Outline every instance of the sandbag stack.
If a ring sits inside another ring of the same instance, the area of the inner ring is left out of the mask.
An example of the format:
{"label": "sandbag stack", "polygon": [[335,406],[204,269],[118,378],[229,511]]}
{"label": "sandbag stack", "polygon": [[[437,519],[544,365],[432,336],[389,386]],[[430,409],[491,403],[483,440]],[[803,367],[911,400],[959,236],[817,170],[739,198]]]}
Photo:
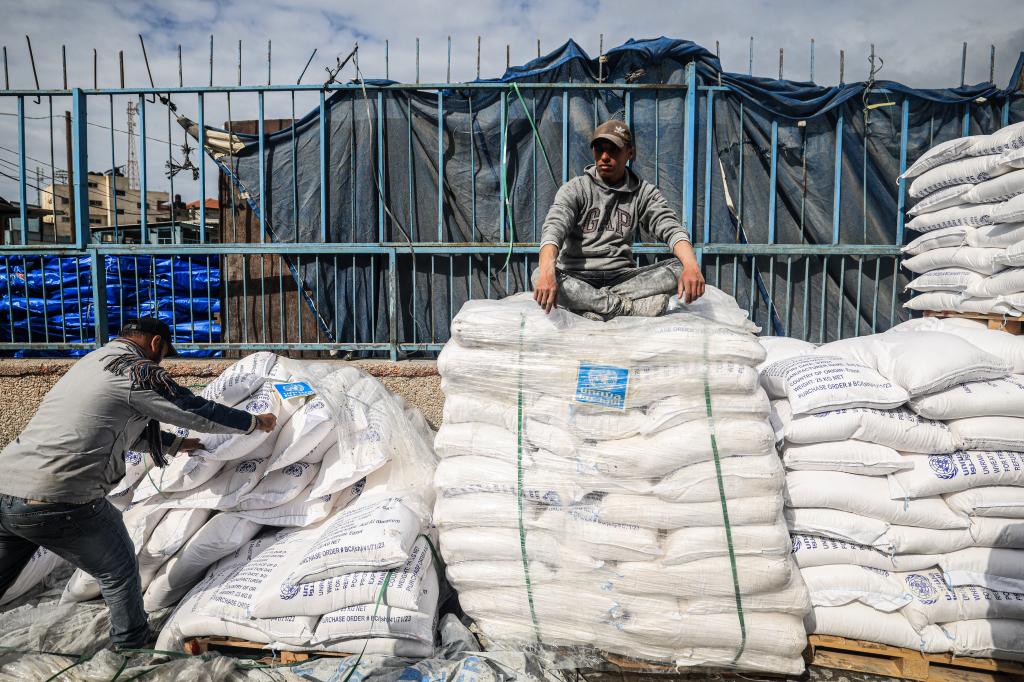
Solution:
{"label": "sandbag stack", "polygon": [[904,306],[911,310],[952,311],[1021,316],[1024,312],[1024,123],[1016,123],[990,134],[958,138],[933,147],[906,171],[902,177],[913,178],[908,191],[910,198],[917,201],[909,211],[908,228],[922,235],[901,249],[905,256],[903,265],[917,275],[906,287],[916,293]]}
{"label": "sandbag stack", "polygon": [[710,287],[701,302],[659,318],[621,318],[597,323],[558,309],[546,315],[529,296],[467,302],[452,322],[452,336],[437,360],[447,403],[434,447],[441,458],[435,477],[438,498],[434,513],[449,579],[489,648],[518,650],[569,647],[581,657],[603,652],[680,665],[710,665],[793,673],[803,670],[807,595],[789,553],[789,538],[781,515],[783,472],[774,452],[767,397],[759,387],[754,364],[764,355],[751,332],[756,329],[730,298]]}
{"label": "sandbag stack", "polygon": [[[272,412],[279,418],[274,431],[237,435],[196,434],[179,428],[177,436],[198,438],[205,448],[189,455],[180,453],[165,468],[152,468],[148,456],[131,451],[125,454],[126,476],[108,499],[119,508],[136,550],[146,609],[153,612],[182,602],[164,637],[165,645],[176,646],[184,636],[231,635],[269,644],[348,651],[370,637],[383,637],[389,644],[373,643],[376,649],[422,655],[432,648],[439,582],[428,578],[433,562],[430,542],[420,536],[429,531],[434,459],[431,444],[434,434],[421,415],[369,375],[353,367],[302,363],[258,352],[232,365],[202,391],[203,397],[256,414]],[[100,597],[98,582],[78,570],[65,587],[63,601],[81,601]],[[276,384],[306,381],[316,394],[285,399]],[[398,604],[417,609],[417,631],[405,634],[400,628],[409,620]],[[282,603],[266,606],[256,597],[287,595]],[[384,584],[390,600],[377,610],[373,606]],[[284,622],[301,622],[306,629],[283,627]],[[306,564],[319,566],[317,573],[304,570]],[[378,545],[389,551],[367,552]],[[274,615],[264,619],[264,607]]]}
{"label": "sandbag stack", "polygon": [[[1006,487],[1024,484],[1024,431],[1020,417],[995,417],[1000,411],[1020,411],[1024,385],[1012,372],[1019,371],[1023,340],[969,321],[927,318],[903,324],[886,333],[815,346],[787,340],[780,344],[768,340],[768,361],[762,368],[762,382],[771,397],[786,475],[786,517],[793,535],[793,552],[815,607],[807,622],[809,632],[873,641],[935,653],[1010,658],[1024,657],[1024,585],[1020,559],[1024,556],[1024,521],[1017,491]],[[1003,401],[1015,408],[993,407]]]}

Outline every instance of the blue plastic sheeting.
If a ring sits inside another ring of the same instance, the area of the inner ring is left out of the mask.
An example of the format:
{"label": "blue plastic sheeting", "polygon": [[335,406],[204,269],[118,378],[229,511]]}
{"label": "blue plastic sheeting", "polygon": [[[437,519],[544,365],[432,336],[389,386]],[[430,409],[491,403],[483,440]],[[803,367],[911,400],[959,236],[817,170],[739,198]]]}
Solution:
{"label": "blue plastic sheeting", "polygon": [[[172,328],[175,343],[211,343],[221,341],[220,310],[220,267],[216,256],[154,258],[147,256],[105,256],[107,331],[113,337],[127,320],[143,316],[156,316]],[[0,343],[95,343],[95,317],[90,256],[65,257],[47,256],[1,256],[0,261],[0,309],[6,317],[0,318]],[[79,357],[89,351],[24,349],[13,352],[14,357]],[[181,356],[210,357],[220,354],[212,351],[182,350]]]}
{"label": "blue plastic sheeting", "polygon": [[[502,296],[527,289],[533,256],[505,260],[504,255],[427,256],[416,253],[415,242],[476,243],[536,242],[547,210],[564,177],[578,175],[591,160],[588,139],[594,125],[613,116],[628,118],[634,128],[638,153],[634,168],[642,177],[658,184],[672,207],[683,217],[688,178],[693,178],[694,243],[729,244],[896,245],[900,238],[896,176],[900,173],[903,101],[908,102],[907,159],[909,164],[932,145],[964,134],[965,115],[970,135],[1001,128],[1004,104],[1009,123],[1024,119],[1024,99],[989,84],[923,91],[885,80],[828,87],[721,72],[719,62],[707,49],[688,41],[662,38],[629,42],[608,51],[602,67],[573,42],[489,82],[557,84],[553,88],[519,90],[451,88],[445,91],[336,91],[324,103],[326,203],[321,206],[320,109],[264,139],[265,186],[261,187],[259,147],[254,136],[242,136],[247,147],[221,167],[247,196],[258,219],[262,203],[268,241],[321,242],[322,211],[328,242],[412,242],[396,255],[396,330],[391,330],[385,269],[368,257],[346,259],[336,268],[291,260],[328,338],[350,342],[444,342],[451,317],[468,298]],[[889,302],[901,293],[903,281],[892,258],[878,260],[808,257],[790,261],[792,291],[775,290],[787,259],[740,256],[705,262],[705,274],[737,285],[724,287],[744,304],[752,302],[754,320],[776,331],[819,341],[899,323],[902,308]],[[689,63],[696,65],[695,121],[687,121],[685,90],[561,89],[559,83],[589,83],[684,84]],[[695,125],[692,167],[686,168],[688,125]],[[815,310],[806,320],[799,313],[786,323],[790,311]],[[504,159],[508,204],[503,206],[503,149]],[[837,174],[836,130],[842,143]],[[1020,61],[1011,83],[1020,77]]]}

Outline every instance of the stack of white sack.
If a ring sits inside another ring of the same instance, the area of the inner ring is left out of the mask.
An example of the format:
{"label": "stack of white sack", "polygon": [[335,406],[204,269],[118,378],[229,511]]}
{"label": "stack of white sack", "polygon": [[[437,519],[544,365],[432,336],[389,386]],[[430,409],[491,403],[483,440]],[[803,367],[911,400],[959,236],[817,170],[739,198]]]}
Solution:
{"label": "stack of white sack", "polygon": [[745,314],[722,292],[711,287],[698,303],[658,318],[619,318],[606,322],[591,321],[559,309],[546,315],[528,295],[466,303],[452,322],[452,338],[437,359],[447,403],[434,446],[440,458],[435,478],[438,496],[434,514],[449,580],[458,591],[461,606],[476,622],[489,649],[537,650],[539,644],[570,648],[582,658],[601,651],[684,666],[707,665],[792,673],[802,670],[808,597],[790,556],[789,538],[782,515],[783,472],[774,450],[767,397],[759,387],[755,364],[764,356]]}
{"label": "stack of white sack", "polygon": [[[137,553],[146,609],[152,612],[177,604],[219,560],[228,561],[269,529],[320,527],[357,499],[369,503],[376,498],[398,495],[412,511],[414,536],[428,520],[433,495],[429,483],[433,473],[432,432],[422,416],[369,375],[353,367],[327,363],[304,363],[259,352],[232,365],[201,392],[204,397],[257,414],[271,412],[279,419],[273,432],[231,436],[178,432],[179,436],[199,438],[204,448],[189,455],[181,452],[164,468],[152,468],[148,456],[126,452],[126,476],[108,499],[124,509],[123,518]],[[93,577],[77,570],[64,590],[63,601],[81,601],[100,597],[99,585]],[[300,381],[308,383],[314,394],[285,399],[275,386]],[[376,479],[372,496],[360,497],[371,473]],[[405,487],[403,481],[428,481],[416,487]],[[274,642],[270,634],[254,641]],[[257,545],[264,548],[268,541],[261,536]],[[374,527],[370,537],[385,530]]]}
{"label": "stack of white sack", "polygon": [[1024,123],[1016,123],[990,134],[958,138],[933,147],[904,173],[903,178],[914,178],[909,187],[909,197],[918,201],[908,212],[907,228],[922,235],[901,249],[906,258],[902,264],[917,275],[906,287],[917,294],[904,305],[911,310],[949,311],[1000,314],[1017,317],[1024,314]]}
{"label": "stack of white sack", "polygon": [[[762,367],[762,383],[773,400],[773,414],[786,472],[786,517],[793,535],[793,552],[809,591],[814,610],[807,622],[809,632],[867,640],[933,652],[1014,658],[1024,655],[1024,607],[1024,576],[1019,561],[1024,555],[1024,506],[1010,504],[1015,495],[1003,487],[1023,481],[1021,456],[1013,452],[965,452],[960,448],[987,445],[976,433],[1006,433],[1009,426],[947,419],[957,405],[973,401],[972,395],[997,390],[1012,396],[1015,377],[1024,349],[1008,345],[1024,341],[976,324],[928,319],[909,322],[883,334],[831,343],[819,348],[791,340],[764,340],[770,361]],[[973,408],[961,407],[962,415],[974,415],[995,401],[983,397]],[[1018,423],[1017,442],[1024,441]]]}

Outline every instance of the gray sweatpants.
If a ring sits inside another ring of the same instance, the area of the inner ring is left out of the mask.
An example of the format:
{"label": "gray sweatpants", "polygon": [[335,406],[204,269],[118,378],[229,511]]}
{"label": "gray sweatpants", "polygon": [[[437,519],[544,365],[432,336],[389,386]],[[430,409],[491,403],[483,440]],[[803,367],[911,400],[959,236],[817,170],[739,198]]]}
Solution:
{"label": "gray sweatpants", "polygon": [[[673,294],[677,292],[679,278],[683,270],[682,264],[678,259],[672,258],[648,266],[607,271],[570,271],[555,269],[558,286],[558,304],[575,312],[593,312],[605,317],[614,317],[625,313],[623,300],[637,300],[658,294]],[[535,286],[539,270],[534,269],[531,279]]]}

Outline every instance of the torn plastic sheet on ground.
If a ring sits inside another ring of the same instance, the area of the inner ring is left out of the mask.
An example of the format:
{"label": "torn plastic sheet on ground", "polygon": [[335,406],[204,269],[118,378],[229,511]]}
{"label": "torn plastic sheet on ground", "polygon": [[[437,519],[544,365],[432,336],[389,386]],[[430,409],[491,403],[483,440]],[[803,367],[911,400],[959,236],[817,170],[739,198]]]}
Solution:
{"label": "torn plastic sheet on ground", "polygon": [[[441,646],[433,659],[412,660],[375,655],[315,659],[299,664],[267,665],[214,653],[201,656],[157,656],[147,653],[124,656],[109,650],[107,610],[102,602],[59,604],[49,595],[0,614],[0,682],[54,679],[76,682],[136,679],[143,676],[147,681],[200,680],[214,682],[240,682],[244,680],[315,680],[338,682],[342,680],[385,682],[414,679],[423,681],[457,679],[467,682],[501,682],[518,679],[540,682],[564,682],[564,677],[554,669],[546,667],[531,655],[518,652],[484,653],[469,630],[453,616],[447,616],[440,626]],[[350,675],[353,665],[358,668]]]}

